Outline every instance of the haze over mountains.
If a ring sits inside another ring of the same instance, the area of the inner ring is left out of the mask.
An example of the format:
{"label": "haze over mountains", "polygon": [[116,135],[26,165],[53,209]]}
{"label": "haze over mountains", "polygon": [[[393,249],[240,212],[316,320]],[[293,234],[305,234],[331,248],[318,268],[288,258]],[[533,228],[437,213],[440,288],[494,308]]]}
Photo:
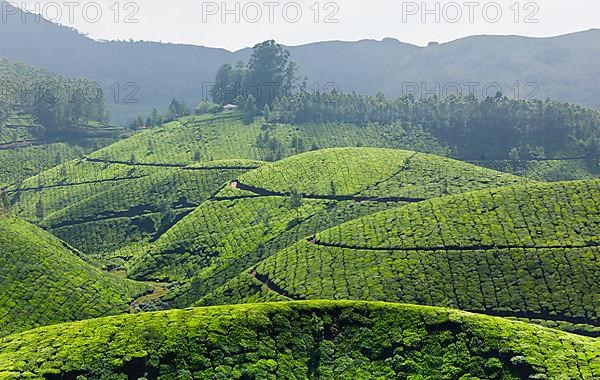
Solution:
{"label": "haze over mountains", "polygon": [[[412,92],[416,97],[453,92],[458,87],[464,92],[472,92],[477,96],[493,95],[499,88],[510,98],[550,98],[561,101],[568,101],[596,108],[600,108],[600,67],[593,62],[600,52],[600,29],[586,31],[552,38],[533,38],[513,36],[474,36],[443,44],[433,44],[424,48],[387,38],[382,41],[366,40],[354,42],[321,42],[288,48],[301,70],[301,76],[309,78],[309,88],[315,90],[329,90],[333,88],[367,94],[381,92],[395,98]],[[104,89],[114,121],[125,121],[139,114],[146,114],[154,107],[164,108],[174,96],[193,105],[207,95],[208,84],[212,82],[219,66],[225,62],[235,63],[240,60],[247,60],[251,53],[250,48],[232,52],[226,50],[188,45],[166,44],[155,42],[95,41],[71,28],[54,24],[43,19],[39,22],[30,14],[23,23],[21,14],[7,16],[5,22],[0,23],[0,32],[11,37],[0,40],[0,56],[51,70],[64,75],[89,78],[100,84]]]}

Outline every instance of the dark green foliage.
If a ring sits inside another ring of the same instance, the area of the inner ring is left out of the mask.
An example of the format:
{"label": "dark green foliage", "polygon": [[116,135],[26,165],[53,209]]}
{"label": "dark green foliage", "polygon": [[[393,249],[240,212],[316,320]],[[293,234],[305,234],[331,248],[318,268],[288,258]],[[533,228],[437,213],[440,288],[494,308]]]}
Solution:
{"label": "dark green foliage", "polygon": [[290,53],[274,41],[270,40],[254,46],[252,55],[247,65],[239,61],[235,68],[228,64],[223,65],[217,72],[212,96],[215,103],[220,104],[236,103],[245,111],[252,116],[256,115],[258,111],[267,110],[274,100],[281,97],[290,95],[294,84],[297,69],[295,63],[290,61]]}
{"label": "dark green foliage", "polygon": [[78,374],[90,379],[125,379],[129,378],[186,379],[376,379],[406,378],[413,379],[594,379],[600,372],[600,347],[597,341],[531,325],[444,309],[379,303],[322,301],[299,303],[251,305],[172,311],[85,321],[43,328],[5,338],[0,344],[0,379],[16,379],[25,376],[34,379],[53,378],[75,378]]}
{"label": "dark green foliage", "polygon": [[[0,96],[1,115],[7,116],[13,113],[30,114],[51,133],[80,126],[92,120],[103,122],[107,122],[107,113],[101,88],[94,83],[81,79],[70,79],[39,69],[19,63],[13,63],[1,58],[0,63],[0,80],[3,86]],[[0,119],[0,126],[5,120]]]}
{"label": "dark green foliage", "polygon": [[551,101],[511,100],[501,95],[480,100],[474,97],[451,96],[441,99],[435,97],[424,99],[415,99],[410,96],[394,100],[379,96],[374,97],[339,93],[303,93],[278,99],[274,104],[269,117],[275,121],[291,123],[323,123],[340,122],[357,124],[407,122],[420,126],[437,138],[441,145],[455,148],[455,158],[470,160],[481,160],[484,165],[486,160],[505,160],[514,165],[521,160],[536,160],[551,157],[588,158],[592,160],[598,158],[597,142],[600,137],[600,112],[575,105]]}
{"label": "dark green foliage", "polygon": [[70,79],[33,67],[0,59],[0,82],[2,86],[0,93],[0,187],[11,185],[59,164],[81,156],[113,141],[118,137],[119,128],[108,128],[103,125],[108,121],[102,91],[95,83],[81,79]]}
{"label": "dark green foliage", "polygon": [[195,114],[197,115],[208,114],[214,114],[221,111],[222,110],[221,106],[215,103],[208,101],[203,101],[198,104],[198,105],[195,110]]}

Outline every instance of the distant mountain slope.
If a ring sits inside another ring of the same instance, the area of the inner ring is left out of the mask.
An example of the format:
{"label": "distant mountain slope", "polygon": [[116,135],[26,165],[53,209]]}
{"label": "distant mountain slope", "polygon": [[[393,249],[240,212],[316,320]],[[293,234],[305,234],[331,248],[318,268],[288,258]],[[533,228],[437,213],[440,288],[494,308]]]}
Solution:
{"label": "distant mountain slope", "polygon": [[[322,42],[289,48],[293,58],[299,63],[303,75],[308,75],[311,83],[318,83],[321,88],[330,83],[345,91],[373,94],[382,91],[392,97],[402,95],[407,85],[426,83],[426,89],[435,89],[438,82],[441,92],[447,84],[458,83],[468,92],[466,83],[477,82],[476,92],[479,97],[487,84],[498,83],[507,95],[514,96],[518,87],[518,97],[525,97],[531,93],[526,83],[535,83],[535,97],[542,99],[549,97],[561,101],[570,101],[593,107],[600,107],[600,65],[598,61],[600,54],[600,29],[550,38],[532,38],[512,36],[477,36],[423,48],[390,39],[379,41],[368,40],[353,42]],[[154,106],[165,107],[173,96],[195,103],[202,98],[204,83],[212,83],[219,65],[248,59],[250,53],[249,48],[234,52],[206,47],[145,42],[101,42],[92,40],[72,29],[44,21],[37,23],[32,15],[25,24],[21,22],[21,14],[9,16],[0,26],[0,32],[12,38],[0,40],[0,56],[47,68],[66,75],[87,77],[98,82],[107,94],[111,94],[109,87],[117,83],[123,93],[125,84],[132,82],[139,86],[139,91],[134,97],[139,104],[112,101],[110,105],[117,120],[147,112]]]}
{"label": "distant mountain slope", "polygon": [[46,232],[22,220],[4,215],[0,215],[0,336],[40,326],[62,322],[122,313],[128,311],[130,303],[139,295],[149,290],[147,286],[110,275],[95,268],[83,260],[63,242]]}
{"label": "distant mountain slope", "polygon": [[187,306],[234,277],[241,271],[300,239],[346,221],[382,210],[449,194],[456,194],[471,190],[510,185],[520,182],[521,178],[442,157],[408,151],[376,148],[337,148],[309,152],[287,158],[243,174],[172,227],[149,248],[131,262],[129,271],[135,278],[183,282],[185,286],[168,297],[178,306]]}
{"label": "distant mountain slope", "polygon": [[273,299],[272,294],[278,294],[280,299],[363,299],[449,306],[476,312],[587,324],[600,328],[600,291],[598,278],[600,257],[600,180],[542,184],[528,184],[474,192],[434,199],[366,216],[324,231],[290,246],[251,268],[203,302],[229,303]]}
{"label": "distant mountain slope", "polygon": [[0,343],[0,378],[5,379],[113,379],[315,379],[442,379],[597,379],[600,374],[600,345],[598,341],[528,324],[446,309],[383,303],[312,301],[283,304],[260,304],[169,311],[97,319],[42,328],[4,338]]}

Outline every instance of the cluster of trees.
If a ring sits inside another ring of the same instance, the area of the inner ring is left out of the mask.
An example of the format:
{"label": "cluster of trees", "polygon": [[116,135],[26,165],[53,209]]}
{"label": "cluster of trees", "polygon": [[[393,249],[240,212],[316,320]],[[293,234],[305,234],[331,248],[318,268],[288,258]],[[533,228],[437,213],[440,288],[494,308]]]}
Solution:
{"label": "cluster of trees", "polygon": [[328,93],[314,93],[302,92],[275,99],[268,115],[269,121],[289,123],[326,123],[331,122],[361,124],[375,123],[388,124],[400,121],[422,126],[433,134],[442,144],[456,148],[457,157],[473,159],[531,159],[563,156],[600,157],[600,112],[575,105],[546,100],[512,100],[499,93],[495,96],[480,100],[473,96],[452,95],[444,98],[432,97],[418,100],[411,96],[391,100],[381,94],[371,96],[334,92]]}
{"label": "cluster of trees", "polygon": [[174,98],[169,105],[167,112],[161,114],[155,107],[150,114],[145,119],[140,115],[129,124],[130,129],[138,129],[146,127],[153,127],[161,125],[164,123],[170,122],[179,118],[189,116],[193,113],[185,102]]}
{"label": "cluster of trees", "polygon": [[271,106],[275,100],[281,97],[291,95],[296,78],[297,65],[290,60],[290,53],[272,39],[254,46],[252,55],[248,63],[238,62],[234,67],[227,63],[219,69],[216,77],[212,95],[214,103],[222,105],[233,103],[250,113],[255,113]]}
{"label": "cluster of trees", "polygon": [[108,122],[108,113],[105,103],[103,91],[96,83],[83,79],[69,79],[62,76],[21,64],[13,63],[6,60],[0,60],[0,82],[3,86],[0,90],[0,122],[15,114],[31,114],[44,126],[49,133],[76,128],[91,121]]}
{"label": "cluster of trees", "polygon": [[382,93],[372,96],[336,92],[308,92],[304,86],[295,87],[297,67],[290,59],[289,52],[273,40],[256,45],[248,63],[240,62],[234,66],[227,64],[222,66],[217,73],[213,93],[213,102],[219,105],[234,103],[242,109],[250,120],[260,113],[270,122],[299,124],[304,123],[350,123],[360,125],[374,123],[386,125],[402,122],[420,126],[432,134],[441,144],[454,150],[457,157],[463,159],[499,159],[514,160],[574,157],[595,158],[600,157],[600,113],[577,105],[561,103],[549,100],[512,100],[499,93],[495,96],[479,99],[472,95],[453,95],[441,98],[435,96],[420,99],[410,96],[394,99],[386,98]]}

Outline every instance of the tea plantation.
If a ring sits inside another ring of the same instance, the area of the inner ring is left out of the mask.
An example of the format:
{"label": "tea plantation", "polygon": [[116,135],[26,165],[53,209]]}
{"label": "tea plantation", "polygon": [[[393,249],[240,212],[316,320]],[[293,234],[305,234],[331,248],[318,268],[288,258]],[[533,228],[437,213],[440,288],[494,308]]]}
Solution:
{"label": "tea plantation", "polygon": [[128,311],[130,303],[138,296],[150,290],[148,286],[119,278],[103,272],[82,260],[75,251],[63,242],[37,227],[17,218],[0,215],[0,336],[44,325],[122,313]]}
{"label": "tea plantation", "polygon": [[451,307],[490,314],[580,324],[579,329],[591,329],[598,334],[600,307],[600,239],[600,181],[594,180],[545,184],[524,184],[511,187],[484,190],[430,200],[369,215],[324,231],[286,248],[243,273],[201,301],[202,304],[294,299],[346,299],[379,300]]}
{"label": "tea plantation", "polygon": [[[109,253],[139,239],[153,239],[163,231],[156,227],[163,218],[171,219],[170,213],[175,213],[177,220],[204,199],[196,194],[181,195],[190,201],[186,208],[176,204],[166,207],[169,202],[176,203],[169,188],[177,188],[181,182],[189,188],[191,183],[203,182],[200,188],[192,191],[211,194],[219,190],[224,183],[237,177],[245,170],[257,167],[257,160],[273,161],[305,151],[327,147],[368,145],[394,148],[401,147],[421,148],[426,151],[443,152],[425,133],[406,124],[396,126],[323,124],[298,126],[281,124],[271,125],[262,123],[260,119],[248,125],[242,123],[242,114],[230,112],[217,115],[205,115],[186,118],[155,128],[145,130],[86,156],[55,167],[9,188],[14,212],[31,222],[38,223],[85,252]],[[209,173],[184,172],[194,167],[214,170]],[[146,185],[159,183],[157,196],[147,196],[154,192]],[[121,202],[119,188],[128,190],[127,202]],[[170,212],[158,211],[157,202]],[[107,233],[112,235],[110,241],[100,238]],[[91,221],[91,216],[99,216],[101,220]],[[124,220],[124,215],[135,220]],[[145,177],[139,185],[135,183]],[[197,179],[181,178],[191,176]],[[118,233],[107,231],[117,229]]]}
{"label": "tea plantation", "polygon": [[259,304],[168,311],[97,319],[41,328],[4,338],[0,343],[0,379],[57,379],[61,378],[96,379],[131,379],[144,378],[167,379],[369,379],[409,378],[414,379],[594,379],[600,376],[600,345],[598,341],[532,325],[448,309],[396,304],[357,302],[310,301],[297,303]]}
{"label": "tea plantation", "polygon": [[119,162],[130,162],[132,155],[139,164],[188,164],[199,161],[211,161],[227,159],[246,159],[266,161],[273,161],[310,150],[334,147],[365,146],[411,149],[439,153],[446,152],[435,140],[419,127],[408,124],[388,125],[322,124],[275,124],[265,123],[261,117],[248,124],[243,122],[243,113],[225,112],[214,115],[205,115],[183,118],[160,127],[147,130],[113,144],[90,155],[91,158],[109,160]]}
{"label": "tea plantation", "polygon": [[[550,100],[514,100],[500,92],[485,95],[405,96],[395,99],[333,90],[313,91],[286,49],[272,40],[255,45],[248,61],[222,65],[199,105],[186,103],[199,95],[176,91],[168,107],[133,116],[137,82],[97,84],[85,78],[69,78],[0,57],[0,380],[427,380],[600,380],[600,112],[577,105]],[[114,126],[104,98],[110,91],[119,114],[129,109],[127,125]],[[168,85],[153,95],[143,88],[148,106],[173,91]],[[131,44],[142,54],[151,44],[114,41],[123,54]],[[387,48],[403,43],[387,39],[359,43]],[[12,14],[30,15],[0,0]],[[128,69],[144,71],[144,58]],[[35,30],[51,28],[52,20],[44,20]],[[76,31],[61,26],[54,37]],[[381,59],[412,59],[404,54],[390,56]],[[533,58],[550,61],[543,50]],[[152,57],[172,62],[168,53]],[[211,63],[195,70],[204,76]],[[93,62],[109,50],[99,48]],[[18,27],[28,34],[29,21]],[[428,51],[443,51],[434,43]]]}
{"label": "tea plantation", "polygon": [[117,181],[106,187],[100,186],[104,190],[46,216],[39,224],[81,250],[98,254],[111,252],[124,247],[130,243],[146,241],[157,238],[185,215],[211,196],[224,184],[232,178],[261,165],[260,161],[229,160],[198,164],[180,168],[153,169],[147,175],[129,180]]}
{"label": "tea plantation", "polygon": [[442,195],[518,183],[520,178],[441,157],[407,151],[376,148],[336,148],[304,153],[259,168],[242,175],[171,228],[150,247],[128,264],[130,274],[139,279],[169,281],[183,283],[179,290],[168,296],[178,306],[189,305],[235,276],[241,271],[300,239],[341,223],[364,215]]}

